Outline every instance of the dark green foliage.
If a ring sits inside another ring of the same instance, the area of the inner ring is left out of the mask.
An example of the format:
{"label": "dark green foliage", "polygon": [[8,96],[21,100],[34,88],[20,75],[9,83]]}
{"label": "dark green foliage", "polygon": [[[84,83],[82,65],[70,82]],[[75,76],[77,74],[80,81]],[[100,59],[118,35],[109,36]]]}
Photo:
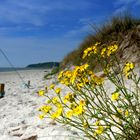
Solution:
{"label": "dark green foliage", "polygon": [[32,64],[28,65],[27,68],[48,68],[59,67],[59,62],[48,62],[44,63]]}
{"label": "dark green foliage", "polygon": [[51,71],[51,72],[45,75],[44,78],[45,79],[49,79],[54,75],[58,73],[60,69],[59,67],[54,67]]}

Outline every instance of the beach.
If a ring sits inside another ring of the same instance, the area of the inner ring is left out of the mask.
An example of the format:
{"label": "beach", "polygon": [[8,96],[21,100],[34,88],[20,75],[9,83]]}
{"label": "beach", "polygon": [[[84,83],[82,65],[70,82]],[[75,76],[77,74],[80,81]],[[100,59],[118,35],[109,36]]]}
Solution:
{"label": "beach", "polygon": [[[45,85],[50,85],[53,81],[55,79],[47,80],[43,80],[44,75],[48,72],[44,70],[21,70],[23,71],[18,71],[19,75],[18,73],[14,71],[10,72],[0,72],[0,83],[4,83],[5,85],[5,94],[4,98],[1,98],[0,101],[0,140],[29,140],[30,138],[34,138],[33,140],[37,139],[38,140],[52,140],[52,139],[56,140],[61,138],[62,140],[65,139],[65,140],[69,138],[72,134],[72,132],[68,131],[66,127],[53,123],[50,122],[52,121],[48,119],[42,120],[40,120],[38,116],[39,114],[38,108],[44,103],[46,99],[43,97],[39,97],[37,93],[39,89],[43,89]],[[28,88],[24,85],[30,81],[30,88]]]}
{"label": "beach", "polygon": [[[46,74],[51,70],[46,70],[42,69],[44,70],[23,70],[16,72],[15,71],[9,72],[0,72],[0,83],[4,83],[5,85],[5,94],[4,98],[1,98],[0,101],[0,140],[61,140],[81,140],[80,136],[84,135],[83,134],[79,134],[73,129],[69,127],[62,125],[59,124],[47,118],[46,120],[46,118],[42,120],[38,117],[39,113],[38,109],[42,106],[46,99],[45,97],[39,97],[37,93],[39,89],[44,89],[45,86],[49,86],[52,83],[56,82],[56,78],[55,76],[52,78],[48,80],[44,80],[43,78],[45,74]],[[115,88],[110,82],[110,81],[105,78],[105,86],[107,90],[110,94],[112,92],[116,89]],[[60,94],[65,95],[68,91],[68,89],[64,86],[59,84],[55,86],[62,88],[61,89],[64,91]],[[127,87],[131,90],[132,86],[134,85],[130,82],[132,81],[127,80]],[[26,83],[27,85],[29,80],[30,82],[30,86],[31,87],[27,88]],[[53,94],[53,90],[49,90],[48,94]],[[136,69],[136,72],[139,76],[139,69]],[[99,76],[102,73],[98,73]],[[86,140],[84,137],[82,139]]]}

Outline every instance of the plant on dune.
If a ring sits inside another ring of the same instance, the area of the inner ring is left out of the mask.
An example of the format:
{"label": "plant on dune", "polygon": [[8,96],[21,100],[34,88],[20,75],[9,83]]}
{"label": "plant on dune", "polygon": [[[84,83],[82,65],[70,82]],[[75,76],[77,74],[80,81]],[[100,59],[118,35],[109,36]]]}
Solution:
{"label": "plant on dune", "polygon": [[54,67],[51,71],[51,72],[45,75],[44,78],[45,79],[51,79],[53,75],[57,74],[58,73],[60,68],[58,67]]}
{"label": "plant on dune", "polygon": [[[82,56],[83,51],[94,43],[99,42],[106,43],[104,44],[109,44],[114,41],[115,41],[119,44],[128,39],[127,38],[129,35],[129,40],[130,46],[128,43],[128,47],[132,46],[132,44],[137,44],[135,45],[139,46],[139,32],[140,18],[136,18],[127,12],[121,14],[120,15],[114,16],[111,18],[105,21],[102,25],[98,26],[97,27],[94,23],[93,26],[91,23],[91,31],[89,35],[82,41],[78,48],[66,55],[62,61],[60,66],[65,68],[69,64],[80,65],[82,61],[86,62],[86,58],[84,61],[81,56]],[[91,69],[94,69],[95,72],[96,68],[99,72],[98,62],[97,64],[94,60],[94,56],[89,58],[88,57],[88,62],[90,65]],[[121,47],[119,47],[118,52],[118,56],[122,56],[120,54],[124,52]],[[130,37],[131,35],[133,36],[131,37]]]}
{"label": "plant on dune", "polygon": [[[60,123],[72,126],[82,131],[87,139],[100,140],[137,140],[140,138],[140,125],[139,127],[140,121],[140,89],[139,85],[140,79],[137,74],[134,73],[134,64],[131,62],[127,62],[123,67],[118,60],[116,56],[116,53],[118,49],[118,45],[116,44],[107,45],[99,43],[95,43],[94,45],[86,49],[83,53],[83,59],[90,57],[95,56],[96,60],[101,66],[104,74],[100,76],[96,75],[93,71],[89,70],[89,66],[87,63],[80,66],[76,66],[73,70],[66,70],[59,73],[58,79],[60,83],[68,87],[72,91],[63,96],[62,93],[62,89],[56,88],[54,84],[50,86],[50,90],[54,90],[55,95],[53,97],[47,93],[40,91],[39,95],[47,97],[47,101],[39,110],[43,113],[38,116],[42,119],[48,117],[53,119]],[[108,91],[104,75],[105,75],[107,80],[111,83],[110,85],[115,89],[112,91]],[[130,90],[127,86],[126,81],[133,82],[133,89]],[[118,73],[116,73],[116,68],[117,70]]]}

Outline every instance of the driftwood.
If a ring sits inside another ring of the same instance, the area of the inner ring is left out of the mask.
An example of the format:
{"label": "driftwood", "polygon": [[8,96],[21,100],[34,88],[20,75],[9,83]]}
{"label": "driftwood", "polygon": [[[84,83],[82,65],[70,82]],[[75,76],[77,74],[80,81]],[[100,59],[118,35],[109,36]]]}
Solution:
{"label": "driftwood", "polygon": [[3,84],[0,84],[0,98],[3,98],[5,94],[4,87],[5,89],[5,84],[1,83]]}

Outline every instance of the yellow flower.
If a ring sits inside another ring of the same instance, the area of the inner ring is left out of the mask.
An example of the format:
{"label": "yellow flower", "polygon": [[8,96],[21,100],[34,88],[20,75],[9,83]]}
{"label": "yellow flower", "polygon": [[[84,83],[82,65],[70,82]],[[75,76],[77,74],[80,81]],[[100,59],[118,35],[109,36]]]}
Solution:
{"label": "yellow flower", "polygon": [[89,127],[89,126],[88,122],[84,122],[83,126],[85,129]]}
{"label": "yellow flower", "polygon": [[[118,108],[118,110],[117,108],[118,113],[122,115],[122,110]],[[116,117],[117,117],[117,116],[116,115]]]}
{"label": "yellow flower", "polygon": [[59,103],[59,101],[58,97],[53,97],[52,99],[52,103],[55,104]]}
{"label": "yellow flower", "polygon": [[77,83],[76,86],[78,90],[82,90],[81,89],[84,85],[84,83]]}
{"label": "yellow flower", "polygon": [[61,71],[58,76],[58,79],[62,78],[64,71]]}
{"label": "yellow flower", "polygon": [[46,116],[44,114],[40,114],[39,117],[41,120]]}
{"label": "yellow flower", "polygon": [[55,85],[53,84],[51,84],[50,87],[50,89],[54,89]]}
{"label": "yellow flower", "polygon": [[39,110],[44,112],[45,114],[49,112],[51,109],[52,111],[52,107],[50,106],[42,106]]}
{"label": "yellow flower", "polygon": [[124,73],[127,78],[129,77],[130,73],[134,68],[134,66],[135,68],[134,63],[130,63],[128,61],[125,65],[124,69],[123,70]]}
{"label": "yellow flower", "polygon": [[91,76],[91,82],[95,85],[100,85],[104,82],[104,78],[96,76],[97,75],[93,74]]}
{"label": "yellow flower", "polygon": [[104,127],[102,126],[98,126],[95,131],[98,135],[102,134],[104,130]]}
{"label": "yellow flower", "polygon": [[97,46],[101,43],[96,42],[98,43],[96,43],[92,46],[88,48],[85,50],[84,51],[83,57],[81,58],[85,59],[84,58],[91,55],[92,54],[97,54]]}
{"label": "yellow flower", "polygon": [[51,113],[51,118],[54,119],[59,117],[60,116],[61,116],[63,109],[64,108],[58,108],[52,115]]}
{"label": "yellow flower", "polygon": [[109,56],[115,52],[117,51],[118,47],[118,45],[114,44],[116,45],[108,46],[107,50],[108,48],[107,55],[108,56]]}
{"label": "yellow flower", "polygon": [[86,102],[84,100],[80,100],[79,105],[80,106],[85,106]]}
{"label": "yellow flower", "polygon": [[68,70],[66,71],[62,72],[64,71],[60,72],[60,73],[58,77],[59,82],[68,86],[69,86],[70,82],[70,78],[72,77],[72,72]]}
{"label": "yellow flower", "polygon": [[80,115],[84,113],[85,111],[83,107],[83,106],[80,105],[78,106],[77,107],[73,109],[73,114],[77,116],[78,115]]}
{"label": "yellow flower", "polygon": [[55,92],[58,94],[60,94],[61,90],[61,88],[57,88],[56,90],[55,88]]}
{"label": "yellow flower", "polygon": [[39,96],[44,96],[45,92],[44,90],[39,90],[38,93]]}
{"label": "yellow flower", "polygon": [[86,70],[87,72],[87,68],[90,66],[87,64],[83,64],[85,65],[78,66],[77,65],[71,75],[70,79],[70,83],[72,84],[76,83],[74,82],[77,81],[77,79],[81,77]]}
{"label": "yellow flower", "polygon": [[66,112],[66,116],[67,118],[71,118],[73,114],[73,112],[74,111],[70,110]]}
{"label": "yellow flower", "polygon": [[71,103],[69,108],[72,109],[76,108],[76,104],[75,103]]}
{"label": "yellow flower", "polygon": [[128,117],[129,115],[129,111],[127,109],[125,112],[125,116]]}
{"label": "yellow flower", "polygon": [[88,68],[89,66],[87,63],[83,65],[82,64],[83,70],[84,70]]}
{"label": "yellow flower", "polygon": [[78,73],[77,70],[78,72],[79,67],[76,67],[73,72],[72,77],[71,75],[70,81],[73,85],[74,84],[76,77]]}
{"label": "yellow flower", "polygon": [[62,108],[62,104],[59,102],[57,103],[56,104],[57,108]]}
{"label": "yellow flower", "polygon": [[111,97],[112,101],[117,101],[119,98],[120,94],[118,92],[114,92]]}
{"label": "yellow flower", "polygon": [[83,58],[82,56],[83,59],[88,56],[90,56],[92,52],[92,48],[90,47],[85,50],[84,51]]}
{"label": "yellow flower", "polygon": [[[82,78],[81,88],[85,85],[90,83],[90,80],[86,77],[82,77],[81,80]],[[82,84],[83,84],[83,85],[82,86]]]}
{"label": "yellow flower", "polygon": [[106,52],[106,48],[103,48],[101,51],[101,55],[104,59]]}
{"label": "yellow flower", "polygon": [[110,70],[110,64],[107,64],[106,68],[104,70],[104,74],[109,74]]}
{"label": "yellow flower", "polygon": [[66,104],[68,102],[73,102],[74,101],[74,97],[72,93],[68,93],[64,98],[64,103]]}
{"label": "yellow flower", "polygon": [[96,121],[95,124],[95,126],[99,126],[100,125],[100,121]]}
{"label": "yellow flower", "polygon": [[112,47],[112,51],[114,52],[118,49],[118,45],[116,44],[115,43]]}

